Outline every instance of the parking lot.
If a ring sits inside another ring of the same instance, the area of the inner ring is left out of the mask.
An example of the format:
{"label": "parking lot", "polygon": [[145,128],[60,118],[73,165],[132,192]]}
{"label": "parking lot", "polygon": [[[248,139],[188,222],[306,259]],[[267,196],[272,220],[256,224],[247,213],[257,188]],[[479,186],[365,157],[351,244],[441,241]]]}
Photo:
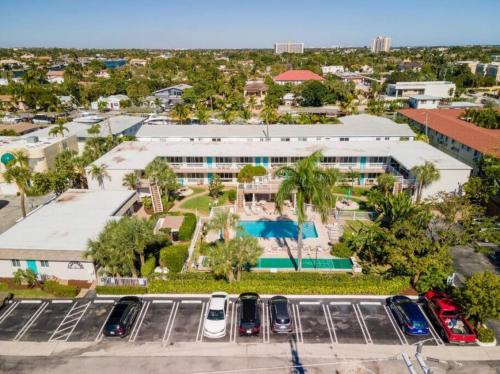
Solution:
{"label": "parking lot", "polygon": [[[383,300],[337,299],[291,299],[291,311],[293,322],[293,335],[297,342],[308,344],[382,344],[411,345],[423,340],[426,345],[444,345],[434,327],[431,335],[423,337],[411,337],[403,334]],[[289,343],[290,334],[276,334],[270,331],[269,308],[265,299],[261,306],[261,332],[259,336],[239,336],[238,325],[240,314],[240,306],[235,299],[230,299],[227,308],[226,336],[219,339],[208,339],[203,336],[203,324],[209,298],[151,298],[147,297],[128,336],[122,340],[132,344],[140,344],[150,342],[161,342],[164,346],[184,342],[208,343],[219,342],[246,344]],[[105,297],[96,299],[62,300],[16,300],[0,312],[0,340],[13,341],[67,341],[71,342],[113,340],[102,335],[103,328],[117,298]]]}

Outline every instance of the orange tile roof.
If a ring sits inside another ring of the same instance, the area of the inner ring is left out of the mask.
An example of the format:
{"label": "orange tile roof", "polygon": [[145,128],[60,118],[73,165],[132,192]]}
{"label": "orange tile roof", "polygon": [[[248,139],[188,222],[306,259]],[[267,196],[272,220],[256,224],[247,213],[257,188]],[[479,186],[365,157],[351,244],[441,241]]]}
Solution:
{"label": "orange tile roof", "polygon": [[425,126],[426,116],[427,112],[427,123],[428,127],[450,138],[484,154],[500,157],[500,130],[486,129],[475,125],[459,118],[464,111],[461,109],[404,109],[397,111],[408,118]]}
{"label": "orange tile roof", "polygon": [[324,78],[317,74],[309,70],[289,70],[278,75],[273,79],[276,81],[323,81]]}

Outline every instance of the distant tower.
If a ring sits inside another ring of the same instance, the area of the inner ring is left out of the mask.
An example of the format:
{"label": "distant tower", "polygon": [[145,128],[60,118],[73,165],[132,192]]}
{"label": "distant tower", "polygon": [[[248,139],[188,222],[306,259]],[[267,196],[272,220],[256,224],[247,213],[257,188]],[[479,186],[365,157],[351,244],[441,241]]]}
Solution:
{"label": "distant tower", "polygon": [[373,53],[385,52],[389,52],[391,45],[391,38],[382,36],[377,36],[373,41],[371,49]]}
{"label": "distant tower", "polygon": [[276,43],[274,44],[274,48],[275,54],[288,53],[297,53],[302,54],[304,51],[304,43],[298,43],[288,42],[286,43]]}

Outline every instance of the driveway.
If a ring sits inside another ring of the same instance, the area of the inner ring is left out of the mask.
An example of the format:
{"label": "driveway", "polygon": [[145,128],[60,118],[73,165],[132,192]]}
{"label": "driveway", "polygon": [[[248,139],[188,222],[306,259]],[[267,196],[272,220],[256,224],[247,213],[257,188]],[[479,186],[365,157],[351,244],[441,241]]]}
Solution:
{"label": "driveway", "polygon": [[[4,232],[15,224],[18,219],[22,217],[21,209],[20,204],[20,200],[19,196],[12,196],[0,195],[0,215],[2,218],[0,221],[0,233]],[[27,213],[50,200],[53,196],[53,194],[48,194],[43,196],[27,197],[26,202],[26,209]]]}
{"label": "driveway", "polygon": [[500,274],[499,269],[494,266],[487,256],[482,253],[476,252],[469,246],[456,246],[451,248],[451,253],[456,274],[455,283],[458,285],[462,284],[466,278],[477,272],[490,271],[494,273]]}

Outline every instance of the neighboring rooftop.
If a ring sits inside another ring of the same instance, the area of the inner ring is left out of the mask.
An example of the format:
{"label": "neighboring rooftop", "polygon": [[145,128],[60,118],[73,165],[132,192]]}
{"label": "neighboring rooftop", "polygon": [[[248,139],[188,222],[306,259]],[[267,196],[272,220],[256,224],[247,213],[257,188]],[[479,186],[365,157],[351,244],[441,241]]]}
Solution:
{"label": "neighboring rooftop", "polygon": [[439,100],[442,98],[435,96],[422,94],[420,95],[415,95],[409,96],[409,98],[417,100]]}
{"label": "neighboring rooftop", "polygon": [[445,85],[452,84],[452,82],[448,81],[410,81],[406,82],[397,82],[390,85],[397,85],[398,87],[405,86],[418,86],[437,85]]}
{"label": "neighboring rooftop", "polygon": [[278,75],[273,79],[276,81],[322,81],[325,79],[317,74],[309,70],[289,70]]}
{"label": "neighboring rooftop", "polygon": [[127,202],[133,197],[135,191],[87,190],[74,190],[70,189],[51,202],[34,211],[15,225],[0,235],[0,250],[13,250],[86,251],[88,240],[96,238],[108,220],[113,219],[114,214]]}
{"label": "neighboring rooftop", "polygon": [[9,124],[1,124],[0,122],[0,132],[4,130],[13,130],[17,135],[21,135],[26,134],[32,132],[41,128],[41,126],[32,123],[26,122],[19,122],[21,123]]}
{"label": "neighboring rooftop", "polygon": [[[398,124],[387,118],[364,114],[347,116],[339,118],[342,124],[300,125],[269,125],[269,138],[296,137],[338,137],[342,136],[359,137],[385,137],[389,136],[396,137],[411,137],[416,134],[405,124]],[[167,125],[163,126],[153,125],[143,125],[136,135],[137,139],[144,138],[261,138],[266,138],[266,125]]]}
{"label": "neighboring rooftop", "polygon": [[428,127],[448,137],[484,154],[500,157],[500,130],[486,129],[475,125],[459,118],[464,111],[461,109],[405,109],[397,111],[409,119],[421,124],[425,124],[427,115],[427,123]]}
{"label": "neighboring rooftop", "polygon": [[438,150],[425,142],[415,141],[363,141],[341,142],[325,140],[327,141],[307,142],[246,142],[229,141],[225,142],[193,142],[186,148],[186,143],[180,142],[167,143],[154,141],[139,141],[122,143],[93,163],[97,165],[106,164],[108,170],[144,170],[148,163],[160,156],[215,157],[283,157],[289,156],[305,157],[320,149],[325,156],[336,157],[362,157],[391,156],[408,170],[427,161],[433,162],[438,169],[471,170],[469,166]]}

